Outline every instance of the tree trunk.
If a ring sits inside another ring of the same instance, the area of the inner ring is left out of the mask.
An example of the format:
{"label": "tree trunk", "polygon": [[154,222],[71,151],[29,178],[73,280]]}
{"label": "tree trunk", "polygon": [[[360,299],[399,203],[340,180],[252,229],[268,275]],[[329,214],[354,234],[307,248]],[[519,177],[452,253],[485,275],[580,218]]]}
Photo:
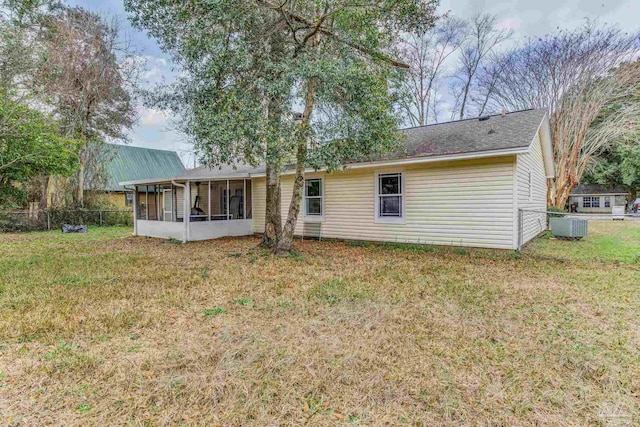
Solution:
{"label": "tree trunk", "polygon": [[467,100],[470,88],[471,80],[470,78],[465,85],[465,86],[462,97],[461,107],[459,117],[460,120],[464,119],[464,116],[466,105]]}
{"label": "tree trunk", "polygon": [[48,190],[50,177],[48,176],[42,176],[41,179],[40,198],[39,196],[38,208],[39,210],[43,210],[48,208]]}
{"label": "tree trunk", "polygon": [[296,171],[292,197],[289,208],[287,220],[282,231],[282,238],[277,242],[275,254],[279,256],[287,255],[292,251],[294,233],[300,209],[304,184],[304,173],[306,165],[307,155],[307,147],[309,131],[309,123],[311,115],[313,111],[317,77],[314,76],[309,79],[305,103],[305,108],[300,126],[296,156]]}
{"label": "tree trunk", "polygon": [[[275,136],[271,135],[267,135],[266,148],[266,196],[265,227],[260,246],[267,248],[275,248],[282,235],[281,194],[281,150],[281,141]],[[286,102],[286,97],[279,93],[274,93],[269,99],[267,110],[267,115],[271,126],[277,127],[281,126],[282,114],[282,107]],[[276,31],[270,36],[270,53],[272,57],[278,59],[283,57],[285,53],[284,45],[284,41],[280,32]],[[274,81],[281,77],[276,73],[273,77]]]}
{"label": "tree trunk", "polygon": [[81,149],[79,153],[79,168],[77,173],[76,186],[74,194],[74,204],[76,208],[80,208],[84,207],[84,195],[85,173],[85,165],[86,161],[85,157],[87,148],[85,143],[85,147]]}
{"label": "tree trunk", "polygon": [[279,166],[268,160],[267,159],[266,172],[266,202],[265,229],[262,238],[261,247],[272,248],[276,247],[282,233],[281,200],[281,188],[280,177],[281,171]]}

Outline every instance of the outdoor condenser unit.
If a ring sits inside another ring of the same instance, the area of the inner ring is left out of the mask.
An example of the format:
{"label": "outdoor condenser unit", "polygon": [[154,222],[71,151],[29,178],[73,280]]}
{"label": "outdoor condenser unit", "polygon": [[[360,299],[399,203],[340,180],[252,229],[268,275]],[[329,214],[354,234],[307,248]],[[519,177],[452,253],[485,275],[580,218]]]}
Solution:
{"label": "outdoor condenser unit", "polygon": [[552,233],[555,237],[567,239],[580,239],[587,236],[588,228],[588,220],[578,219],[553,217],[549,219],[549,223]]}

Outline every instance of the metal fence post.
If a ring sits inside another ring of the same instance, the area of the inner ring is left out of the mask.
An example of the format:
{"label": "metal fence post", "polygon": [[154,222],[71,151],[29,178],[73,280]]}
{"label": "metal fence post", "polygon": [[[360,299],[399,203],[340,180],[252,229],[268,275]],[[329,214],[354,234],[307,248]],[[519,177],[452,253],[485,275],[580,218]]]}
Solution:
{"label": "metal fence post", "polygon": [[518,249],[516,250],[520,251],[522,247],[523,235],[523,211],[522,209],[518,209]]}
{"label": "metal fence post", "polygon": [[103,211],[99,211],[99,223],[102,228],[103,225]]}

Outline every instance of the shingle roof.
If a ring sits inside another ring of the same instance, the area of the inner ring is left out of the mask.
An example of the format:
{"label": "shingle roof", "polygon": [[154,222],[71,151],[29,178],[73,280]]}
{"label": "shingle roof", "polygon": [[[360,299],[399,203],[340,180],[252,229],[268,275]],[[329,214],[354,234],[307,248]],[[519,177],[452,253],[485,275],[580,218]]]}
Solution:
{"label": "shingle roof", "polygon": [[406,129],[402,130],[408,136],[405,143],[406,157],[416,157],[455,154],[499,150],[528,147],[532,141],[547,111],[540,109],[535,110],[525,110],[499,115],[486,116],[487,120],[467,119]]}
{"label": "shingle roof", "polygon": [[[400,130],[407,136],[402,149],[379,160],[399,160],[403,159],[449,155],[516,149],[526,149],[531,143],[547,111],[539,109],[512,112],[500,115],[485,116],[484,120],[475,118],[411,128]],[[167,175],[166,178],[185,179],[198,179],[240,177],[265,173],[264,165],[256,167],[240,164],[235,166],[210,167],[202,166],[189,170],[179,175]]]}
{"label": "shingle roof", "polygon": [[109,144],[109,148],[115,151],[112,160],[107,164],[106,169],[108,180],[104,190],[109,191],[125,191],[124,187],[119,185],[120,182],[138,180],[169,177],[179,175],[184,173],[185,169],[177,153],[173,151],[162,150],[131,146],[127,145]]}
{"label": "shingle roof", "polygon": [[588,194],[628,194],[629,191],[619,186],[614,186],[614,187],[598,184],[582,184],[576,186],[571,193],[571,195]]}

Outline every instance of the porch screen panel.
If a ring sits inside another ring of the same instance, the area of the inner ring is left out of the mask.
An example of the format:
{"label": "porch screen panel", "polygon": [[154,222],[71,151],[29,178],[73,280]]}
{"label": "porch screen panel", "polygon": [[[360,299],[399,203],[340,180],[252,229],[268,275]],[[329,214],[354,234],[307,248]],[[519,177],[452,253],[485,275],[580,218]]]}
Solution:
{"label": "porch screen panel", "polygon": [[246,203],[245,213],[246,219],[251,219],[252,217],[252,193],[251,180],[246,180],[246,195],[245,199]]}
{"label": "porch screen panel", "polygon": [[230,198],[229,205],[229,219],[235,220],[240,219],[244,219],[244,180],[230,180],[229,183]]}
{"label": "porch screen panel", "polygon": [[181,187],[175,187],[176,197],[176,217],[178,221],[184,221],[184,189]]}
{"label": "porch screen panel", "polygon": [[191,182],[191,204],[190,208],[191,212],[191,221],[205,221],[208,217],[208,182],[204,181],[203,182],[197,181],[199,182]]}
{"label": "porch screen panel", "polygon": [[211,181],[211,220],[227,220],[226,201],[227,181]]}

